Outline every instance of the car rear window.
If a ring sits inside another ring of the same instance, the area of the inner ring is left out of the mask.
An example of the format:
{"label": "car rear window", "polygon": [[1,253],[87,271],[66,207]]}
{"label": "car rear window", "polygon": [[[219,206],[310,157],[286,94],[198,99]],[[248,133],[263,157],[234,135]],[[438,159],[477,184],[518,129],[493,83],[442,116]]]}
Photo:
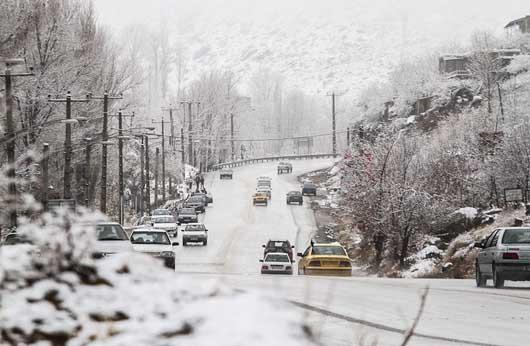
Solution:
{"label": "car rear window", "polygon": [[187,225],[185,229],[185,231],[203,231],[205,228],[205,226],[201,224],[198,224],[194,225]]}
{"label": "car rear window", "polygon": [[312,254],[315,255],[331,255],[346,256],[346,254],[343,248],[339,246],[314,246],[312,250]]}
{"label": "car rear window", "polygon": [[504,233],[502,240],[503,245],[504,244],[530,244],[530,229],[507,229]]}
{"label": "car rear window", "polygon": [[175,223],[175,220],[173,216],[158,216],[152,218],[152,222],[157,223]]}
{"label": "car rear window", "polygon": [[196,214],[195,209],[191,208],[183,208],[182,210],[181,208],[180,214],[184,214],[187,215],[191,214],[195,215]]}
{"label": "car rear window", "polygon": [[288,255],[284,254],[268,254],[265,259],[265,262],[277,262],[281,263],[290,262]]}

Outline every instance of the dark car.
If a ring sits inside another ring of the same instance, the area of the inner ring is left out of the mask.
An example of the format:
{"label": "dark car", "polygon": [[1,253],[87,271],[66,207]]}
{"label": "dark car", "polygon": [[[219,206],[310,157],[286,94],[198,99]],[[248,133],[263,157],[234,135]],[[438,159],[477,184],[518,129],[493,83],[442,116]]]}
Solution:
{"label": "dark car", "polygon": [[184,203],[183,207],[186,208],[194,208],[197,212],[202,213],[206,212],[205,211],[206,203],[206,199],[205,195],[196,195],[188,198]]}
{"label": "dark car", "polygon": [[213,199],[211,195],[203,192],[192,192],[192,196],[199,196],[203,198],[205,202],[205,204],[207,207],[209,203],[213,203]]}
{"label": "dark car", "polygon": [[316,193],[317,189],[316,185],[310,182],[306,182],[303,184],[302,191],[302,195],[311,195],[316,196]]}
{"label": "dark car", "polygon": [[198,221],[197,212],[196,212],[195,208],[183,208],[179,210],[178,215],[178,224],[189,223],[195,223]]}
{"label": "dark car", "polygon": [[292,262],[293,258],[293,250],[294,246],[292,246],[288,240],[269,240],[266,245],[261,245],[264,249],[264,259],[268,253],[277,253],[282,252],[288,254],[289,257]]}
{"label": "dark car", "polygon": [[301,192],[297,191],[292,191],[288,193],[287,194],[286,200],[287,204],[296,203],[300,205],[304,204],[303,203],[303,197]]}
{"label": "dark car", "polygon": [[292,171],[292,165],[291,163],[281,162],[278,165],[277,169],[277,173],[279,174],[286,173],[291,173]]}
{"label": "dark car", "polygon": [[233,179],[233,171],[229,169],[222,169],[220,173],[220,179]]}
{"label": "dark car", "polygon": [[15,233],[13,232],[14,233],[9,233],[4,240],[5,241],[1,244],[4,245],[8,245],[27,244],[32,244],[32,242],[26,235],[22,234]]}

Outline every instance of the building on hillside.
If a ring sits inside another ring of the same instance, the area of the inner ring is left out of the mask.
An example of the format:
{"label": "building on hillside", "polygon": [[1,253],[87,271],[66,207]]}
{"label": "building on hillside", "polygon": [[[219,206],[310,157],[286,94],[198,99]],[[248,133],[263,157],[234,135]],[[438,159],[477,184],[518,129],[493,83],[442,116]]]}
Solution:
{"label": "building on hillside", "polygon": [[510,31],[517,30],[523,33],[530,33],[530,15],[527,15],[527,16],[514,20],[508,23],[505,27],[505,29]]}
{"label": "building on hillside", "polygon": [[470,73],[468,69],[469,61],[469,55],[446,54],[439,58],[439,73],[444,74],[449,78],[457,78],[461,79],[470,77]]}

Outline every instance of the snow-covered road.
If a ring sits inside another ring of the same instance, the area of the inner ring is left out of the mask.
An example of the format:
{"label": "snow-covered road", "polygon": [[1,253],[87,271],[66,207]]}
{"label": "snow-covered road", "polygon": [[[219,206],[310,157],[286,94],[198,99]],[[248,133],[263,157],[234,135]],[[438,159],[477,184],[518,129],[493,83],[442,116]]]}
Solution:
{"label": "snow-covered road", "polygon": [[[363,340],[367,346],[371,340],[378,339],[378,345],[399,345],[402,338],[401,331],[408,328],[416,315],[422,290],[426,287],[430,288],[424,313],[416,332],[419,336],[414,337],[410,345],[530,345],[530,287],[528,283],[500,290],[488,288],[476,289],[472,280],[443,280],[385,279],[362,277],[345,278],[297,276],[263,276],[259,274],[259,260],[262,255],[261,245],[271,238],[286,238],[295,243],[297,251],[303,251],[307,246],[315,225],[313,214],[307,203],[303,206],[285,206],[285,195],[288,191],[298,189],[297,175],[329,166],[330,160],[293,161],[294,174],[277,176],[275,169],[276,162],[238,168],[234,170],[234,180],[219,180],[217,175],[209,175],[207,185],[214,198],[214,204],[209,207],[203,220],[209,230],[208,247],[194,246],[180,248],[177,254],[177,275],[188,273],[207,278],[217,276],[225,282],[241,289],[263,290],[264,294],[287,299],[307,313],[307,320],[317,333],[317,337],[326,345],[358,345]],[[255,189],[256,179],[260,174],[272,177],[272,203],[267,207],[254,207],[251,202],[251,195]]]}

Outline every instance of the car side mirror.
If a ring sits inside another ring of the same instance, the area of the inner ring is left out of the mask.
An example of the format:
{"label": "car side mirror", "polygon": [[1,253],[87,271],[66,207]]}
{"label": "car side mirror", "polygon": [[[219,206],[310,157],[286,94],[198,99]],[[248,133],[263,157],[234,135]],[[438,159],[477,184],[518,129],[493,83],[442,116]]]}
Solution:
{"label": "car side mirror", "polygon": [[479,242],[475,242],[474,245],[475,248],[479,248],[483,249],[485,245],[483,240]]}
{"label": "car side mirror", "polygon": [[179,246],[179,242],[174,242],[173,241],[172,246]]}
{"label": "car side mirror", "polygon": [[262,248],[266,248],[266,245],[262,245]]}
{"label": "car side mirror", "polygon": [[260,259],[259,262],[263,263],[265,261],[262,259]]}
{"label": "car side mirror", "polygon": [[299,253],[301,252],[297,253],[298,258],[299,257],[303,257],[303,253]]}
{"label": "car side mirror", "polygon": [[208,232],[208,229],[205,229],[205,232]]}
{"label": "car side mirror", "polygon": [[290,247],[294,249],[296,247],[293,245]]}

